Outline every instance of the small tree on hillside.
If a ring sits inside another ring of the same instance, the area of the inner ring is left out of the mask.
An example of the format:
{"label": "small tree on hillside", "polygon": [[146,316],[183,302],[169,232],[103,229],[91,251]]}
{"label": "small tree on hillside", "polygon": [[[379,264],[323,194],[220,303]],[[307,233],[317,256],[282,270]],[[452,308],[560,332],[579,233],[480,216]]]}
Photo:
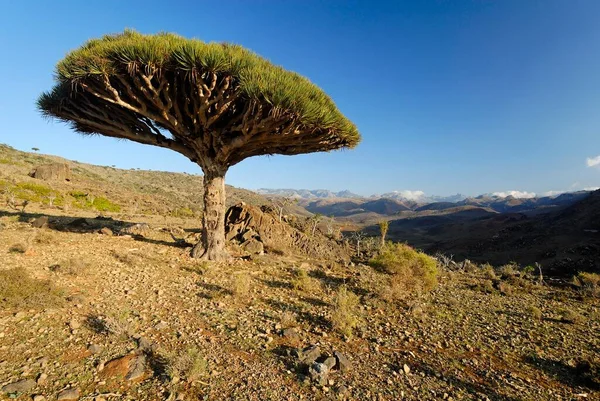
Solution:
{"label": "small tree on hillside", "polygon": [[385,220],[383,220],[378,223],[378,225],[380,230],[381,238],[381,246],[382,248],[385,244],[385,240],[389,227],[389,221]]}
{"label": "small tree on hillside", "polygon": [[293,204],[297,203],[297,199],[292,198],[288,197],[276,197],[272,199],[272,202],[278,213],[279,217],[279,222],[281,222],[284,214],[285,208]]}
{"label": "small tree on hillside", "polygon": [[311,236],[314,236],[315,234],[316,229],[318,225],[321,221],[323,217],[323,215],[319,213],[317,213],[310,217],[310,222],[312,226],[311,231]]}
{"label": "small tree on hillside", "polygon": [[273,154],[290,155],[355,147],[361,139],[355,126],[341,114],[331,99],[319,88],[298,74],[284,70],[240,46],[191,40],[172,34],[143,35],[127,29],[124,33],[91,40],[59,62],[56,69],[56,86],[39,97],[38,106],[43,114],[63,121],[82,134],[97,134],[170,149],[180,153],[202,168],[204,175],[204,206],[202,240],[192,251],[192,255],[215,261],[227,258],[224,232],[225,196],[224,177],[229,168],[248,157]]}

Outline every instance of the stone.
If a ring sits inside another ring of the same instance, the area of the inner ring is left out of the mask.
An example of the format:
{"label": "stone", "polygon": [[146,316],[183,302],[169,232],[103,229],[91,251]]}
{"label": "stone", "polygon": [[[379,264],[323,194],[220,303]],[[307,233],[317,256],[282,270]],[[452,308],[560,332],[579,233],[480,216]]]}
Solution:
{"label": "stone", "polygon": [[264,244],[261,242],[255,239],[250,239],[242,243],[241,247],[247,252],[260,255],[264,254]]}
{"label": "stone", "polygon": [[406,364],[403,365],[403,370],[406,375],[408,375],[410,372],[410,367]]}
{"label": "stone", "polygon": [[146,369],[146,357],[142,354],[133,359],[130,364],[129,371],[125,378],[128,381],[135,381],[140,379],[144,377]]}
{"label": "stone", "polygon": [[330,370],[336,366],[337,362],[335,357],[328,357],[323,362]]}
{"label": "stone", "polygon": [[152,350],[156,347],[154,343],[150,340],[145,337],[142,336],[137,340],[138,344],[138,349],[143,350]]}
{"label": "stone", "polygon": [[35,228],[43,228],[48,226],[49,219],[48,216],[41,216],[35,219],[31,222],[31,226]]}
{"label": "stone", "polygon": [[98,354],[102,352],[103,348],[100,346],[96,344],[90,344],[87,349],[92,354]]}
{"label": "stone", "polygon": [[107,362],[101,371],[102,377],[123,377],[128,381],[136,381],[144,378],[146,373],[146,357],[142,354],[130,354],[117,358]]}
{"label": "stone", "polygon": [[304,349],[299,352],[299,358],[301,362],[307,365],[310,365],[316,361],[321,355],[321,351],[319,346],[317,345],[313,345],[315,346],[310,346]]}
{"label": "stone", "polygon": [[169,325],[166,322],[162,321],[158,323],[154,326],[155,331],[156,330],[161,330],[167,327]]}
{"label": "stone", "polygon": [[60,392],[57,397],[57,401],[74,401],[79,399],[80,395],[79,390],[76,388],[69,388],[71,389],[67,389]]}
{"label": "stone", "polygon": [[102,227],[104,228],[100,229],[99,233],[105,235],[109,236],[113,236],[113,232],[110,228],[106,227]]}
{"label": "stone", "polygon": [[42,395],[37,394],[39,395],[34,395],[33,397],[33,401],[45,401],[46,399],[46,397]]}
{"label": "stone", "polygon": [[150,227],[148,224],[144,223],[138,223],[124,228],[123,228],[119,231],[119,235],[127,235],[142,236],[146,235],[150,231]]}
{"label": "stone", "polygon": [[338,367],[340,371],[346,371],[350,369],[351,367],[351,363],[349,359],[342,353],[338,351],[334,351],[334,356],[336,360],[337,364],[337,368]]}
{"label": "stone", "polygon": [[81,323],[76,319],[72,319],[69,323],[69,325],[72,330],[76,330],[80,328],[81,327]]}
{"label": "stone", "polygon": [[309,370],[309,375],[313,381],[321,385],[327,385],[328,379],[329,369],[326,364],[315,362],[310,365]]}
{"label": "stone", "polygon": [[26,392],[32,389],[36,386],[36,382],[31,379],[23,379],[6,385],[2,387],[1,391],[4,393],[21,393]]}
{"label": "stone", "polygon": [[38,376],[37,380],[37,384],[40,385],[42,385],[46,383],[48,378],[48,375],[44,373],[42,373]]}
{"label": "stone", "polygon": [[338,398],[343,399],[349,396],[349,390],[345,385],[341,385],[336,388],[336,393],[338,397]]}
{"label": "stone", "polygon": [[295,340],[299,340],[300,338],[298,331],[296,328],[287,328],[282,331],[282,336],[287,339],[295,341]]}
{"label": "stone", "polygon": [[53,163],[51,164],[41,165],[33,169],[29,174],[30,177],[46,181],[53,180],[57,180],[70,181],[72,178],[70,167],[65,163]]}

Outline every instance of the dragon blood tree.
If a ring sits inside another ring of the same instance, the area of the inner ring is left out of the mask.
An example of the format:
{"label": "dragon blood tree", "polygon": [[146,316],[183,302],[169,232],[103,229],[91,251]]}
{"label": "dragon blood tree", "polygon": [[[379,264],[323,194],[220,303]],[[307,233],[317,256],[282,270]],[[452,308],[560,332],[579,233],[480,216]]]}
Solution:
{"label": "dragon blood tree", "polygon": [[212,260],[224,260],[227,256],[224,233],[225,195],[224,177],[230,167],[251,156],[277,154],[290,155],[355,147],[361,139],[355,126],[341,114],[331,99],[321,90],[304,77],[275,65],[246,49],[236,45],[204,42],[167,33],[147,36],[127,29],[122,33],[91,40],[67,55],[56,67],[56,83],[52,90],[41,95],[36,104],[43,114],[67,123],[76,131],[83,134],[98,134],[166,148],[179,152],[200,166],[204,174],[204,206],[202,240],[192,249],[192,256]]}

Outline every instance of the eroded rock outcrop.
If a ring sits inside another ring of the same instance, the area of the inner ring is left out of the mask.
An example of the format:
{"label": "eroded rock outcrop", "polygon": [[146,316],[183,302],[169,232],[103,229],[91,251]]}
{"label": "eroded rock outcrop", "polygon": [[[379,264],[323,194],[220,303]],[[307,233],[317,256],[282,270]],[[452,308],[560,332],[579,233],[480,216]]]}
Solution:
{"label": "eroded rock outcrop", "polygon": [[65,163],[53,163],[51,164],[41,165],[33,169],[29,174],[30,177],[47,181],[50,180],[63,180],[70,181],[72,177],[71,170],[69,166]]}
{"label": "eroded rock outcrop", "polygon": [[284,222],[280,222],[276,216],[264,212],[257,207],[240,203],[228,209],[225,217],[226,225],[226,240],[235,241],[243,246],[252,244],[252,249],[258,249],[256,242],[262,243],[267,251],[272,250],[277,250],[300,254],[315,258],[320,258],[344,262],[349,260],[348,252],[336,242],[322,235],[309,236]]}

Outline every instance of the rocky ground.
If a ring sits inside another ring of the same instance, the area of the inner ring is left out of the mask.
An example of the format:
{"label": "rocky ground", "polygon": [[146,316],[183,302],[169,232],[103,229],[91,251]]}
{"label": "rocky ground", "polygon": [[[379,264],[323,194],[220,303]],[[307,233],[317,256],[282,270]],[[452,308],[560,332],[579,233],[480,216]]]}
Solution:
{"label": "rocky ground", "polygon": [[[14,292],[34,287],[35,293],[19,302],[0,298],[0,399],[173,400],[321,400],[336,399],[373,400],[600,400],[600,301],[583,295],[567,285],[552,284],[538,285],[527,279],[500,282],[487,270],[458,271],[442,270],[437,289],[408,303],[383,302],[379,296],[386,275],[362,264],[342,265],[332,261],[309,259],[287,253],[256,256],[227,263],[201,263],[188,258],[189,249],[157,220],[136,235],[80,230],[63,231],[31,225],[30,216],[0,209],[0,272],[19,274]],[[350,338],[338,333],[331,325],[335,296],[343,285],[360,297],[360,324]],[[307,272],[306,277],[298,277],[298,269]]]}

